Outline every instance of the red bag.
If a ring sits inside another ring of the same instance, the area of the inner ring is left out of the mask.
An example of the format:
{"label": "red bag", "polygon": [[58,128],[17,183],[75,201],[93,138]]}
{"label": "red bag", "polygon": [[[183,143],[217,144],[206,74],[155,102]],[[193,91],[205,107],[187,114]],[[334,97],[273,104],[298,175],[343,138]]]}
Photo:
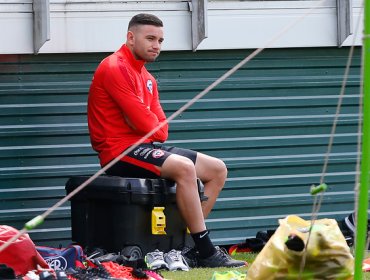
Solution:
{"label": "red bag", "polygon": [[[23,234],[11,244],[4,250],[0,252],[0,263],[4,263],[10,267],[14,270],[16,275],[25,275],[28,271],[36,269],[38,264],[43,268],[49,268],[48,264],[44,260],[37,251],[34,243],[30,238],[28,234]],[[20,232],[17,229],[4,225],[0,225],[0,246],[1,246]]]}

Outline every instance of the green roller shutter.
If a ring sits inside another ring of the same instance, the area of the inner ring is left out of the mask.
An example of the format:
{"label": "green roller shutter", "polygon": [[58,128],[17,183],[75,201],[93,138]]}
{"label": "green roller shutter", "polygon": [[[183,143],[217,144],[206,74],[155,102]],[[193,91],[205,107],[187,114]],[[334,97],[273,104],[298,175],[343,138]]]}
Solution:
{"label": "green roller shutter", "polygon": [[[277,227],[278,219],[290,214],[297,214],[308,220],[311,215],[313,199],[309,192],[311,185],[319,183],[348,54],[348,48],[309,48],[305,49],[272,49],[266,50],[175,119],[170,125],[170,136],[168,144],[194,149],[223,159],[228,167],[228,180],[206,224],[212,230],[211,237],[218,244],[233,244],[255,235],[257,231]],[[97,154],[90,148],[86,119],[86,104],[88,88],[94,70],[105,54],[52,54],[48,55],[0,55],[0,223],[22,228],[24,223],[53,205],[65,195],[64,184],[71,175],[92,174],[99,169]],[[325,181],[330,186],[324,198],[319,217],[326,217],[340,219],[352,211],[354,203],[355,166],[357,155],[358,109],[360,69],[360,51],[356,50],[340,115]],[[157,78],[163,106],[168,116],[174,112],[251,52],[250,50],[231,50],[227,51],[169,52],[162,53],[158,61],[147,66]],[[35,243],[53,245],[69,243],[71,237],[69,204],[67,203],[51,214],[45,223],[30,233]]]}

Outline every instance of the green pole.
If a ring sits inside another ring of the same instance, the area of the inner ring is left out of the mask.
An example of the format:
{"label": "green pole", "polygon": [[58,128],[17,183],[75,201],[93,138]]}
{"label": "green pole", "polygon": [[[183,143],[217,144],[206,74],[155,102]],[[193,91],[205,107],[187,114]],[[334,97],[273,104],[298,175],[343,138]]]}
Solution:
{"label": "green pole", "polygon": [[367,236],[366,237],[367,229],[367,222],[369,179],[370,167],[369,169],[370,153],[370,106],[369,102],[370,94],[370,29],[370,0],[364,0],[364,26],[363,49],[363,116],[362,139],[361,173],[360,179],[359,198],[357,211],[358,213],[356,225],[355,261],[355,269],[354,280],[362,280],[362,265],[365,249],[368,249],[365,247]]}

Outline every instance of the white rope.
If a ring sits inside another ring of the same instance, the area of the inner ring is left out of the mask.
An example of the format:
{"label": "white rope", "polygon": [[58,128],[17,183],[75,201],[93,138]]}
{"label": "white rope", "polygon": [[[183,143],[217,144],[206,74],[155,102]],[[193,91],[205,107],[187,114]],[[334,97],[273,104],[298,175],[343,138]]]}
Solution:
{"label": "white rope", "polygon": [[[361,57],[361,73],[360,84],[359,107],[359,118],[358,123],[357,150],[356,173],[355,178],[354,195],[355,203],[354,207],[355,211],[354,216],[354,222],[358,221],[358,216],[359,196],[360,188],[359,190],[360,182],[361,157],[362,145],[362,132],[363,104],[364,92],[363,94],[364,87],[363,82],[364,78],[363,76],[364,70],[363,72],[364,62],[364,50]],[[356,247],[357,239],[357,235],[355,230],[354,233],[354,242],[353,247]],[[370,234],[368,234],[368,238],[367,243],[365,250],[369,247],[369,242]],[[370,35],[364,36],[363,35],[363,39],[370,36]],[[364,5],[362,1],[362,9]],[[363,8],[362,11],[363,13]]]}
{"label": "white rope", "polygon": [[[359,29],[361,17],[362,12],[361,12],[359,18],[356,25],[355,31],[353,35],[353,41],[349,53],[343,78],[340,92],[335,114],[331,131],[329,139],[327,151],[325,155],[324,163],[320,180],[320,184],[323,184],[325,178],[328,165],[329,157],[331,153],[337,125],[340,114],[343,99],[348,79],[350,68],[352,61],[355,46],[355,42]],[[300,278],[302,277],[302,273],[305,265],[307,254],[307,250],[311,235],[312,229],[319,213],[324,195],[324,192],[320,192],[315,196],[313,204],[310,229],[309,230],[307,241],[306,243],[302,260],[300,267]],[[358,152],[356,168],[356,181],[355,186],[357,185],[359,176],[358,173],[360,157],[359,154],[360,154],[361,132],[361,127],[359,124],[358,139]],[[361,93],[360,95],[360,113],[362,108]],[[363,2],[361,6],[361,11],[363,10]],[[359,122],[361,122],[361,118],[359,113]]]}
{"label": "white rope", "polygon": [[[148,138],[191,106],[198,100],[204,96],[210,91],[230,76],[265,49],[273,46],[275,42],[293,27],[308,16],[319,7],[328,0],[320,0],[315,6],[311,8],[304,14],[287,25],[280,31],[262,47],[257,49],[228,71],[184,105],[170,116],[166,121],[161,123],[155,128],[140,139],[133,145],[93,175],[83,183],[54,205],[51,207],[40,216],[44,219],[60,206],[70,199],[94,180],[101,175],[108,169],[146,140]],[[13,238],[0,247],[0,253],[11,244],[9,243],[20,237],[24,233],[28,231],[25,228]]]}

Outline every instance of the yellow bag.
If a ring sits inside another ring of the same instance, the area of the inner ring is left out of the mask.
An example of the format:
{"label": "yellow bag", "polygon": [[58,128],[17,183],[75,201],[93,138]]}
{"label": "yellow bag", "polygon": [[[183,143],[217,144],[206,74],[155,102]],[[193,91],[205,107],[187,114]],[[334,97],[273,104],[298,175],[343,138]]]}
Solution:
{"label": "yellow bag", "polygon": [[297,216],[292,215],[278,221],[280,226],[266,244],[253,263],[248,271],[247,276],[247,280],[257,280],[282,279],[280,280],[295,279],[310,280],[323,279],[344,280],[353,279],[354,259],[336,221],[332,219],[324,219],[316,220],[312,229],[310,239],[308,245],[303,271],[300,272],[301,263],[305,253],[304,247],[306,246],[311,222],[304,220]]}

